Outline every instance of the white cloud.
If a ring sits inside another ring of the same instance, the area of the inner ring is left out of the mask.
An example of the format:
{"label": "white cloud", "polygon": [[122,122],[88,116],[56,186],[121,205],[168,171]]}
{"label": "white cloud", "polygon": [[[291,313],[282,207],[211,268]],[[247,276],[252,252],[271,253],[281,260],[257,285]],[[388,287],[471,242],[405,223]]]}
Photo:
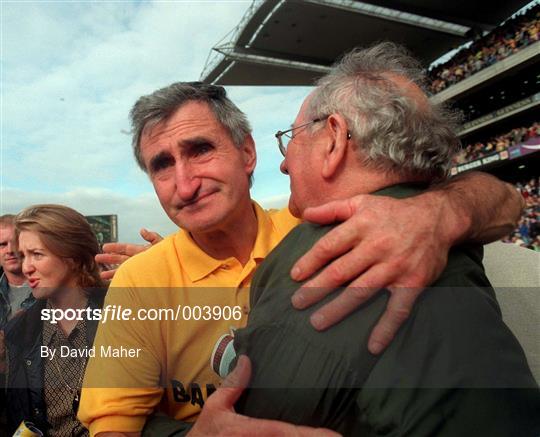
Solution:
{"label": "white cloud", "polygon": [[[86,214],[119,214],[120,240],[139,241],[138,229],[143,226],[166,233],[175,229],[161,209],[146,176],[138,169],[132,156],[129,136],[121,132],[129,129],[128,111],[138,97],[175,81],[198,79],[211,47],[236,26],[251,2],[36,2],[2,3],[2,64],[1,213],[17,211],[31,204],[49,202],[66,204]],[[248,115],[254,126],[259,155],[254,196],[262,199],[288,192],[288,178],[278,173],[280,158],[273,133],[290,125],[308,89],[302,88],[230,87],[230,95]]]}
{"label": "white cloud", "polygon": [[103,187],[110,186],[127,165],[133,166],[129,137],[120,132],[128,127],[127,113],[138,96],[175,81],[197,79],[211,46],[237,23],[249,3],[208,2],[204,3],[174,2],[136,3],[63,3],[37,2],[8,4],[2,20],[4,86],[2,111],[3,135],[3,157],[4,183],[32,186],[28,176],[53,190],[68,189],[74,184]]}

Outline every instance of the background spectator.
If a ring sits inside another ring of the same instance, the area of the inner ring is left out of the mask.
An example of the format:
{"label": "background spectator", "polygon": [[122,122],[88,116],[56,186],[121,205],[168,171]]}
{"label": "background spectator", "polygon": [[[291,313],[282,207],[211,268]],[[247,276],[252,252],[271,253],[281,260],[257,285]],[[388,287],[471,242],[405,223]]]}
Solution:
{"label": "background spectator", "polygon": [[[45,435],[83,437],[89,435],[76,418],[84,370],[88,359],[84,356],[60,356],[62,348],[82,350],[91,346],[97,326],[97,320],[79,320],[63,317],[56,323],[41,319],[43,309],[94,309],[102,306],[105,292],[94,257],[99,251],[97,240],[84,216],[72,209],[61,205],[37,205],[24,210],[14,218],[16,249],[20,252],[22,259],[22,269],[37,301],[27,310],[9,322],[5,331],[5,340],[8,360],[7,389],[8,430],[11,435],[23,420],[33,422]],[[43,355],[43,346],[56,354]]]}
{"label": "background spectator", "polygon": [[529,180],[517,183],[516,187],[521,193],[526,203],[526,207],[517,227],[507,238],[503,239],[504,242],[510,242],[540,252],[540,197],[539,193],[540,177],[536,177]]}
{"label": "background spectator", "polygon": [[540,122],[534,122],[533,124],[527,127],[521,127],[515,128],[508,132],[491,138],[483,142],[478,142],[467,144],[460,152],[456,154],[453,160],[455,165],[461,164],[481,158],[495,152],[499,152],[507,149],[510,147],[524,142],[531,138],[540,137]]}
{"label": "background spectator", "polygon": [[489,66],[512,55],[522,49],[538,41],[540,32],[540,4],[537,4],[522,14],[508,20],[503,25],[496,28],[486,35],[480,38],[468,47],[460,50],[446,63],[435,66],[428,72],[428,76],[431,80],[428,90],[435,94]]}

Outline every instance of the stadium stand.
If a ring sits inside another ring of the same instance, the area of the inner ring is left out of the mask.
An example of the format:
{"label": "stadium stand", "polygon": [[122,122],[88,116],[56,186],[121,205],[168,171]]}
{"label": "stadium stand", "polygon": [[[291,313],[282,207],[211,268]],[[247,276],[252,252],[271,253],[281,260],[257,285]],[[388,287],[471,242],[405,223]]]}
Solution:
{"label": "stadium stand", "polygon": [[429,72],[432,81],[429,87],[430,91],[435,94],[491,65],[508,57],[526,47],[538,41],[540,37],[540,5],[536,5],[523,13],[508,20],[504,24],[476,41],[468,47],[464,48],[454,55],[452,59],[443,64],[433,67]]}
{"label": "stadium stand", "polygon": [[[536,112],[540,101],[540,3],[537,2],[524,11],[507,20],[491,31],[460,50],[449,60],[432,68],[429,72],[432,82],[428,86],[437,101],[448,101],[464,113],[465,122],[460,132],[463,148],[454,158],[453,174],[474,169],[489,172],[508,182],[513,183],[522,194],[527,205],[516,229],[502,241],[540,252],[540,215],[538,157],[540,153],[540,123]],[[526,58],[518,58],[525,48],[535,50]],[[478,79],[490,68],[498,70],[483,80]],[[539,275],[538,267],[534,274]]]}
{"label": "stadium stand", "polygon": [[[459,134],[464,148],[455,158],[452,175],[473,169],[489,172],[506,181],[516,185],[530,200],[539,197],[522,190],[532,180],[538,181],[540,158],[540,121],[536,113],[540,104],[540,1],[519,0],[491,3],[488,7],[480,2],[447,2],[443,0],[402,2],[398,0],[373,0],[368,3],[340,0],[294,1],[267,0],[253,3],[237,26],[213,47],[201,76],[202,81],[227,85],[310,85],[343,53],[358,45],[368,45],[384,38],[403,44],[426,65],[433,64],[429,71],[432,82],[426,85],[433,93],[431,98],[435,103],[448,101],[464,113],[464,123]],[[530,238],[532,223],[538,220],[537,206],[529,205],[518,229],[506,239],[536,250],[539,244]],[[453,48],[455,53],[442,64],[436,60]],[[529,225],[529,238],[522,239],[525,225]]]}
{"label": "stadium stand", "polygon": [[535,121],[532,125],[515,128],[508,132],[493,137],[484,142],[478,142],[467,144],[454,158],[454,164],[461,164],[478,159],[496,152],[500,152],[506,150],[512,146],[518,145],[534,138],[540,137],[540,123]]}
{"label": "stadium stand", "polygon": [[491,31],[514,13],[529,4],[530,0],[506,0],[487,3],[458,0],[450,2],[446,0],[371,0],[367,1],[343,0],[258,0],[253,2],[240,22],[212,48],[200,77],[202,81],[224,85],[311,85],[315,79],[325,73],[337,58],[357,45],[368,45],[381,40],[392,40],[405,46],[427,66],[446,53],[471,41],[475,36]]}
{"label": "stadium stand", "polygon": [[[526,107],[534,106],[539,104],[540,96],[540,83],[537,78],[538,74],[538,64],[533,64],[522,69],[519,74],[519,80],[513,75],[506,77],[499,78],[495,86],[489,87],[476,93],[470,97],[465,96],[455,101],[454,105],[464,113],[464,118],[463,133],[481,124],[494,119],[505,116],[513,112],[522,110]],[[540,53],[540,45],[531,47],[533,48],[537,47]]]}

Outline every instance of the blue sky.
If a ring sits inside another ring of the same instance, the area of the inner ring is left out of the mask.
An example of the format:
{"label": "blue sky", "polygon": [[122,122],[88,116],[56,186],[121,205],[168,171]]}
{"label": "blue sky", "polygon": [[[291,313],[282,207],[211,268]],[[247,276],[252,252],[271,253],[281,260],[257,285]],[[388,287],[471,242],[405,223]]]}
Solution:
{"label": "blue sky", "polygon": [[[119,214],[119,236],[122,241],[139,241],[138,230],[142,225],[166,234],[176,229],[162,211],[147,177],[137,167],[131,153],[127,113],[138,97],[175,81],[198,80],[211,47],[236,26],[251,3],[247,1],[181,2],[56,2],[41,1],[13,2],[2,0],[1,7],[1,180],[1,213],[16,212],[30,204],[47,202],[62,203],[75,208],[84,214]],[[288,178],[277,170],[281,159],[273,136],[276,130],[285,128],[293,121],[303,98],[310,90],[305,87],[228,87],[229,95],[247,115],[252,123],[258,151],[258,165],[255,175],[256,181],[252,191],[253,197],[267,206],[284,204],[289,192]]]}

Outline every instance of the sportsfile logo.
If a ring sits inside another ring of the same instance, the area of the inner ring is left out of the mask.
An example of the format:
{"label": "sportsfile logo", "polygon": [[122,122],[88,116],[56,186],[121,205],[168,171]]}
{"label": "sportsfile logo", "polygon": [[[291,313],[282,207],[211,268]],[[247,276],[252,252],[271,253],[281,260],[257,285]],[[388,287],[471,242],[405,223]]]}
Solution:
{"label": "sportsfile logo", "polygon": [[182,320],[187,321],[232,320],[239,321],[242,317],[242,308],[239,306],[191,306],[179,305],[175,308],[140,308],[135,311],[130,308],[126,308],[121,305],[107,305],[103,308],[66,309],[50,308],[45,308],[41,310],[41,321],[48,321],[52,324],[57,324],[60,320],[76,321],[87,320],[99,321],[102,323],[109,321],[147,320],[152,321],[175,321]]}

